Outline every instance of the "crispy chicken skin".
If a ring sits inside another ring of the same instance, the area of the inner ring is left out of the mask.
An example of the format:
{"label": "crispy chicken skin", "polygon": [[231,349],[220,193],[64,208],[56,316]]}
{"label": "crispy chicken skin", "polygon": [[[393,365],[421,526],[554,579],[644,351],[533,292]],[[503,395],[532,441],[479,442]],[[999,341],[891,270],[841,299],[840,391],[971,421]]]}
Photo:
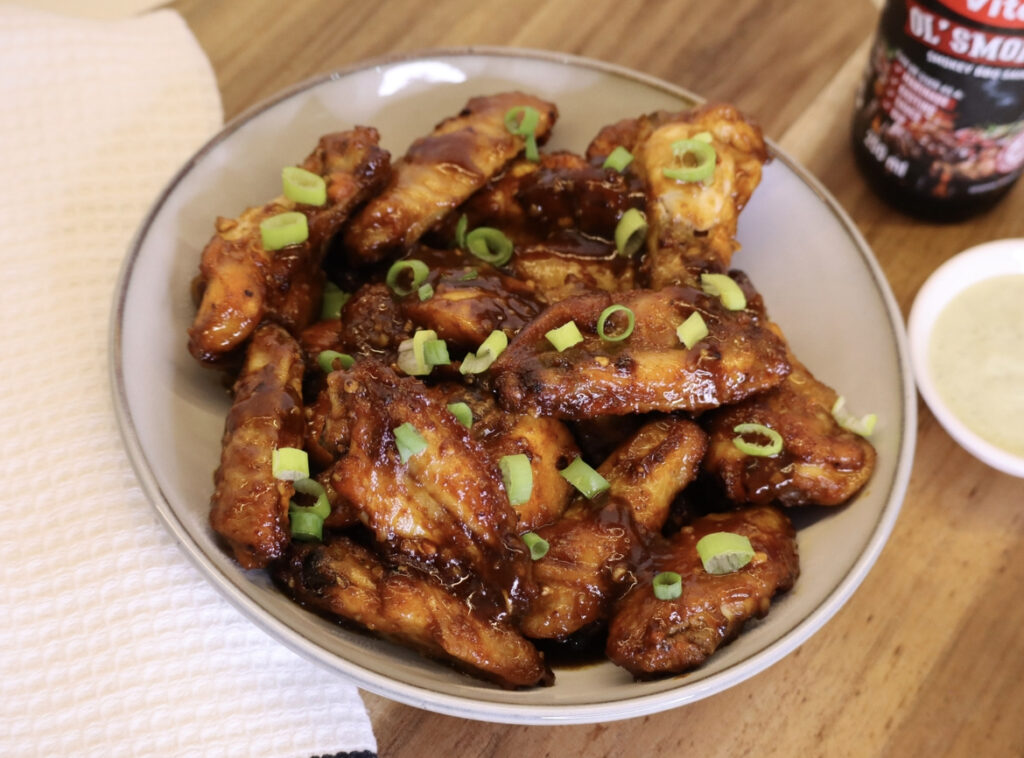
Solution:
{"label": "crispy chicken skin", "polygon": [[[787,518],[778,510],[769,506],[758,506],[730,513],[708,515],[687,526],[659,547],[654,548],[648,562],[638,573],[636,586],[618,602],[610,624],[606,650],[608,657],[638,678],[677,673],[699,666],[717,649],[737,636],[748,620],[765,616],[773,596],[792,587],[799,573],[795,533]],[[706,534],[723,531],[748,536],[755,553],[752,561],[738,571],[721,575],[711,575],[704,570],[696,549],[696,542]],[[653,595],[652,578],[661,571],[674,571],[682,577],[682,596],[672,600],[659,600]]]}
{"label": "crispy chicken skin", "polygon": [[294,544],[285,559],[273,567],[275,577],[291,596],[305,606],[349,620],[381,636],[413,648],[430,657],[451,662],[457,667],[507,688],[514,688],[553,683],[553,677],[541,654],[508,623],[483,619],[474,612],[468,602],[449,593],[436,580],[417,572],[389,567],[371,552],[347,538],[339,537],[325,544]]}
{"label": "crispy chicken skin", "polygon": [[351,258],[355,263],[371,263],[399,254],[418,240],[422,235],[501,170],[523,150],[526,138],[511,134],[505,126],[505,116],[511,108],[529,106],[538,110],[539,120],[535,134],[540,143],[547,138],[558,114],[556,105],[520,92],[510,92],[470,99],[462,112],[439,123],[431,134],[415,141],[402,159],[395,164],[391,181],[381,194],[371,200],[347,228],[344,239]]}
{"label": "crispy chicken skin", "polygon": [[[217,218],[216,233],[203,251],[197,289],[202,292],[198,310],[189,332],[189,351],[203,363],[220,362],[242,346],[263,319],[279,322],[295,335],[314,320],[322,291],[324,277],[321,267],[325,247],[355,207],[378,190],[389,174],[389,155],[377,146],[377,130],[359,126],[351,131],[326,135],[301,166],[323,177],[327,184],[327,203],[321,207],[298,204],[281,195],[263,206],[247,208],[237,219]],[[291,210],[306,214],[310,234],[305,242],[269,252],[263,246],[259,225],[264,219]]]}
{"label": "crispy chicken skin", "polygon": [[519,626],[529,638],[562,639],[591,623],[606,618],[615,599],[631,585],[633,566],[645,541],[665,523],[672,500],[695,477],[706,446],[706,436],[694,422],[673,416],[649,422],[617,449],[597,470],[610,482],[610,488],[592,502],[580,496],[568,508],[561,520],[536,532],[550,544],[548,554],[533,563],[533,574],[540,592]]}
{"label": "crispy chicken skin", "polygon": [[[656,289],[672,284],[693,284],[701,271],[727,271],[733,253],[739,246],[735,239],[738,216],[760,181],[763,164],[768,160],[768,152],[760,128],[732,106],[712,103],[678,114],[659,112],[606,127],[592,142],[586,155],[593,160],[602,158],[621,144],[636,155],[631,169],[644,179],[648,194],[646,209],[650,227],[647,252],[641,267],[640,280],[643,285]],[[709,133],[716,152],[716,166],[712,179],[699,182],[682,182],[664,176],[663,169],[678,163],[673,154],[673,143],[704,132]]]}
{"label": "crispy chicken skin", "polygon": [[[506,408],[572,419],[662,411],[699,411],[731,403],[778,385],[789,371],[784,346],[776,335],[762,325],[760,316],[752,310],[727,311],[717,298],[691,288],[671,287],[659,291],[637,290],[616,294],[598,293],[572,298],[550,306],[514,339],[491,369],[502,406]],[[597,322],[603,310],[613,304],[624,304],[635,313],[635,329],[627,340],[616,342],[602,340],[597,333]],[[689,350],[679,341],[676,328],[695,311],[700,312],[710,334]],[[559,353],[546,337],[546,333],[573,320],[584,337],[584,341]]]}
{"label": "crispy chicken skin", "polygon": [[[461,596],[474,596],[478,607],[491,606],[496,615],[517,614],[525,607],[533,590],[529,577],[529,556],[516,531],[516,516],[509,504],[498,469],[465,428],[422,383],[412,378],[400,378],[390,369],[370,359],[361,359],[349,370],[330,374],[327,385],[343,393],[338,399],[346,411],[349,434],[348,449],[330,470],[330,482],[339,496],[357,508],[360,520],[374,533],[379,547],[390,560],[435,574],[448,587],[457,587]],[[426,449],[401,461],[394,430],[409,422],[426,441]]]}
{"label": "crispy chicken skin", "polygon": [[215,474],[215,488],[211,501],[210,523],[213,529],[227,540],[239,564],[248,569],[264,567],[270,560],[280,556],[289,543],[288,516],[289,501],[294,494],[292,483],[275,479],[272,472],[272,452],[279,447],[303,447],[304,426],[301,387],[304,365],[301,350],[295,340],[280,326],[267,324],[257,329],[248,347],[243,368],[234,388],[234,401],[226,421],[220,465]]}
{"label": "crispy chicken skin", "polygon": [[[701,420],[711,437],[704,469],[721,482],[725,495],[734,502],[764,504],[775,501],[787,506],[811,505],[838,505],[847,501],[864,486],[873,471],[876,453],[868,440],[839,426],[832,416],[831,409],[837,397],[835,391],[815,378],[791,353],[789,357],[793,370],[778,388],[735,405],[713,411]],[[743,423],[761,424],[777,431],[783,437],[783,450],[774,457],[745,456],[733,443],[735,425]]]}

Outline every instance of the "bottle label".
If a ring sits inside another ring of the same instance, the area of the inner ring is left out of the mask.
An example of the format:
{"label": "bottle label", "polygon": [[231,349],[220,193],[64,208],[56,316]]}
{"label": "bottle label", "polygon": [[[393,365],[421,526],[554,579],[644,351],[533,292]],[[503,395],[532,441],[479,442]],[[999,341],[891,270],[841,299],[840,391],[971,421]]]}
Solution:
{"label": "bottle label", "polygon": [[985,193],[1012,183],[1024,168],[1024,0],[890,0],[884,11],[866,75],[858,96],[855,131],[867,152],[893,180],[921,195],[944,198]]}

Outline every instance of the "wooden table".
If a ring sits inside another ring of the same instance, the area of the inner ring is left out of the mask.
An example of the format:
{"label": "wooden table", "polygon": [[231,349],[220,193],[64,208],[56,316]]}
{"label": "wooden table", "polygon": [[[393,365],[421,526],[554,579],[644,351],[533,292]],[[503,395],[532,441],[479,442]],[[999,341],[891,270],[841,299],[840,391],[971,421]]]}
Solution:
{"label": "wooden table", "polygon": [[[767,671],[719,695],[682,708],[644,718],[593,726],[525,727],[485,724],[437,715],[366,694],[382,756],[466,755],[568,756],[572,755],[805,756],[1023,756],[1024,748],[1024,484],[976,462],[947,436],[922,402],[914,474],[893,538],[850,603],[805,645]],[[902,216],[877,200],[856,170],[848,142],[852,98],[879,12],[868,0],[734,0],[726,4],[692,0],[523,0],[501,3],[472,0],[341,2],[333,0],[214,2],[179,0],[171,4],[182,13],[213,62],[228,119],[263,97],[307,77],[374,56],[433,47],[505,45],[562,51],[601,59],[655,75],[712,98],[731,101],[760,121],[766,134],[808,167],[850,213],[877,255],[905,315],[924,278],[949,256],[971,245],[992,239],[1024,236],[1024,181],[991,212],[956,225],[931,225]]]}

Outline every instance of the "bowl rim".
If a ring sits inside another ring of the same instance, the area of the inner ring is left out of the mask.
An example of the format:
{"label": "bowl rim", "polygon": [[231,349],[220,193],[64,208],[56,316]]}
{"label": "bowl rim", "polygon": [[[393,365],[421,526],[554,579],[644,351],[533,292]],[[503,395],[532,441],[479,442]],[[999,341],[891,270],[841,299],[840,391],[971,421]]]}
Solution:
{"label": "bowl rim", "polygon": [[908,319],[908,334],[914,371],[919,392],[940,424],[957,443],[978,460],[1004,473],[1024,478],[1024,459],[990,442],[968,427],[951,409],[939,392],[931,371],[929,356],[930,342],[937,318],[954,298],[974,284],[1008,274],[1024,274],[1024,238],[1007,238],[980,243],[964,250],[948,259],[929,276],[916,295]]}
{"label": "bowl rim", "polygon": [[484,701],[440,692],[380,675],[319,647],[259,605],[219,571],[210,557],[195,543],[172,508],[147,459],[133,422],[122,367],[122,327],[128,284],[149,228],[177,186],[199,161],[249,121],[284,100],[329,81],[374,68],[434,58],[475,57],[515,58],[584,68],[630,80],[698,104],[705,98],[657,77],[616,64],[570,54],[519,47],[469,46],[425,49],[375,57],[304,79],[249,107],[231,119],[181,166],[154,200],[131,241],[115,287],[109,333],[108,367],[117,421],[132,466],[149,501],[180,548],[213,586],[251,622],[296,653],[346,677],[358,686],[389,699],[426,710],[469,719],[512,724],[556,724],[589,723],[638,717],[692,703],[731,687],[763,671],[803,644],[838,612],[863,581],[878,558],[895,525],[910,479],[916,439],[916,392],[901,315],[887,279],[856,224],[819,181],[767,137],[771,158],[784,164],[825,204],[854,244],[884,304],[896,349],[896,362],[901,380],[902,418],[898,428],[900,443],[891,485],[864,550],[828,596],[781,638],[724,670],[695,682],[682,682],[678,688],[607,702],[546,705]]}

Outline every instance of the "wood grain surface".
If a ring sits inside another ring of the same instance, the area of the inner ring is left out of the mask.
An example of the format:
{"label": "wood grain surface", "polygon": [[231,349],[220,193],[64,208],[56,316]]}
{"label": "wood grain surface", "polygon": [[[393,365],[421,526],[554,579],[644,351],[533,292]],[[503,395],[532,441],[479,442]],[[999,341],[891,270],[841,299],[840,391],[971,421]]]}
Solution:
{"label": "wood grain surface", "polygon": [[[806,644],[765,672],[725,692],[688,706],[645,718],[587,726],[527,727],[484,724],[429,713],[365,694],[382,757],[413,756],[785,756],[1024,756],[1024,483],[986,467],[955,445],[921,402],[915,467],[903,510],[881,558],[848,604]],[[379,55],[441,47],[504,45],[569,52],[627,66],[739,106],[826,185],[859,226],[883,267],[905,316],[927,274],[956,252],[989,239],[1024,236],[1024,181],[991,211],[960,224],[931,224],[905,217],[878,200],[858,174],[849,145],[849,123],[854,94],[879,10],[867,0],[735,0],[726,4],[685,0],[523,0],[501,3],[470,0],[347,2],[323,0],[219,2],[180,0],[170,4],[182,14],[213,62],[228,119],[268,95],[308,77]]]}

